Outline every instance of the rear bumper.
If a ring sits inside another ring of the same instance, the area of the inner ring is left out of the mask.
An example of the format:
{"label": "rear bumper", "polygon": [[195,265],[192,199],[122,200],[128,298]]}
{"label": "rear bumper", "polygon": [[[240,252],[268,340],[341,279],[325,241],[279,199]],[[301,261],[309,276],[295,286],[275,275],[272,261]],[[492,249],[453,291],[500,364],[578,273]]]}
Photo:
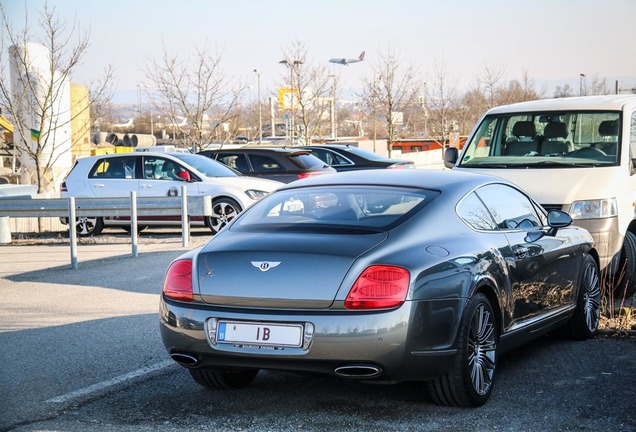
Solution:
{"label": "rear bumper", "polygon": [[[453,343],[461,311],[462,300],[408,302],[398,309],[389,311],[356,313],[347,311],[312,313],[283,311],[275,314],[258,311],[233,310],[226,308],[213,308],[168,301],[162,298],[160,309],[160,325],[163,342],[170,354],[184,354],[197,360],[187,367],[205,367],[221,369],[242,368],[252,368],[317,373],[341,376],[335,369],[359,366],[376,368],[381,372],[372,376],[353,376],[348,378],[400,381],[413,380],[425,380],[438,376],[446,371],[456,353]],[[264,322],[269,323],[310,323],[313,327],[313,336],[307,348],[264,349],[259,347],[212,343],[207,333],[209,326],[205,323],[211,319],[226,319]]]}

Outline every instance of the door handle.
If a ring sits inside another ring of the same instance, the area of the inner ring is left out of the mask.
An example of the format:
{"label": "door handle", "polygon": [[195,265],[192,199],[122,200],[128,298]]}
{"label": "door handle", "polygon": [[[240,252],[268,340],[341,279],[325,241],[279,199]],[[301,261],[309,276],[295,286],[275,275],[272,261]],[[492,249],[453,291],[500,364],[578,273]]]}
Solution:
{"label": "door handle", "polygon": [[153,187],[152,186],[151,184],[142,184],[141,183],[140,188],[144,189],[148,189]]}
{"label": "door handle", "polygon": [[96,188],[104,188],[105,185],[103,184],[93,184],[93,187]]}

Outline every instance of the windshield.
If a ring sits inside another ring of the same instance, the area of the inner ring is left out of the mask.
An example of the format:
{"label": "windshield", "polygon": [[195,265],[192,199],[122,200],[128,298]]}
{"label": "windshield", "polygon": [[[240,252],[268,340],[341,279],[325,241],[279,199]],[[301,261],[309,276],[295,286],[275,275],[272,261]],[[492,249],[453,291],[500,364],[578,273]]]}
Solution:
{"label": "windshield", "polygon": [[175,157],[196,169],[198,171],[208,177],[234,177],[238,175],[238,173],[226,166],[207,157],[195,154],[175,153],[171,153],[171,156]]}
{"label": "windshield", "polygon": [[230,229],[235,230],[280,230],[307,231],[342,230],[358,232],[376,232],[386,230],[403,222],[435,198],[440,192],[430,190],[394,187],[372,186],[331,186],[296,189],[280,191],[268,196],[246,211]]}
{"label": "windshield", "polygon": [[544,112],[516,113],[486,116],[467,146],[459,165],[474,168],[509,167],[567,167],[610,166],[619,164],[621,119],[620,112],[600,112],[569,111],[565,112]]}

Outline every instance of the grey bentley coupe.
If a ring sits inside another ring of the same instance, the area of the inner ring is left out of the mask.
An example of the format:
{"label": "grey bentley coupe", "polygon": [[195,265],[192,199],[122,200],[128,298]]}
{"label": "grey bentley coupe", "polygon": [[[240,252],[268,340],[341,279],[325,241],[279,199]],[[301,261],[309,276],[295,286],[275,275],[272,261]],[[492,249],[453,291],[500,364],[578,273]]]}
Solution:
{"label": "grey bentley coupe", "polygon": [[323,176],[290,183],[253,205],[202,247],[183,255],[171,263],[165,278],[160,305],[161,335],[171,358],[188,369],[196,382],[209,388],[228,389],[250,385],[260,369],[331,374],[345,379],[381,382],[422,381],[436,403],[467,407],[485,404],[493,388],[499,355],[536,337],[557,330],[575,339],[586,339],[596,334],[600,315],[598,257],[589,232],[571,225],[570,215],[560,211],[547,211],[514,185],[497,177],[446,171],[414,170],[374,170]]}

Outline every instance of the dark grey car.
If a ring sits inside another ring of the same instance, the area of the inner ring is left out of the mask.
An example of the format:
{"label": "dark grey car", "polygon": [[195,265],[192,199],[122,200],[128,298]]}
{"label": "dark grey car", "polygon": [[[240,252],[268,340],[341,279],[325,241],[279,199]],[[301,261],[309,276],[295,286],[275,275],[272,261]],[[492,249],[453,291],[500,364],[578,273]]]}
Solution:
{"label": "dark grey car", "polygon": [[437,403],[458,406],[479,406],[489,398],[496,374],[498,354],[560,327],[575,339],[587,339],[597,332],[600,296],[596,250],[587,231],[570,225],[571,219],[565,212],[547,212],[511,183],[494,177],[441,171],[384,170],[344,173],[299,181],[281,188],[244,212],[200,250],[189,252],[173,262],[167,272],[160,305],[160,327],[165,346],[173,359],[187,368],[198,383],[210,388],[235,388],[249,385],[260,369],[296,371],[332,374],[343,378],[381,382],[422,380]]}
{"label": "dark grey car", "polygon": [[352,144],[322,144],[320,145],[310,145],[299,147],[298,148],[309,150],[317,157],[338,171],[364,170],[367,169],[410,169],[415,168],[414,161],[399,159],[385,157],[369,151],[360,148]]}
{"label": "dark grey car", "polygon": [[259,145],[230,149],[204,150],[199,153],[224,164],[248,176],[265,178],[286,183],[318,175],[337,173],[335,169],[331,167],[305,149],[295,149],[280,147],[264,147]]}

